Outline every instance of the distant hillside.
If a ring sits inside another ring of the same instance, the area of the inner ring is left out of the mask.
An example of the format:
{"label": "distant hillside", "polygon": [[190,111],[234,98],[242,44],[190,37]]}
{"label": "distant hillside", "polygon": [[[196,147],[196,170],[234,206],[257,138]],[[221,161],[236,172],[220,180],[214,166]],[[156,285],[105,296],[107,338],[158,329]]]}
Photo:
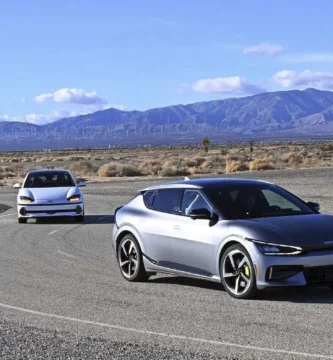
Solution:
{"label": "distant hillside", "polygon": [[177,105],[143,111],[122,111],[114,109],[109,109],[91,114],[62,119],[49,124],[40,126],[24,123],[0,122],[0,135],[2,139],[11,139],[19,137],[34,136],[46,142],[67,140],[79,141],[103,139],[109,142],[118,141],[124,137],[140,142],[140,137],[150,137],[154,134],[154,139],[166,139],[174,136],[191,139],[203,137],[203,135],[226,136],[248,135],[279,134],[284,132],[302,134],[333,133],[333,92],[313,89],[307,89],[302,91],[296,90],[265,93],[247,97],[219,100],[183,105]]}

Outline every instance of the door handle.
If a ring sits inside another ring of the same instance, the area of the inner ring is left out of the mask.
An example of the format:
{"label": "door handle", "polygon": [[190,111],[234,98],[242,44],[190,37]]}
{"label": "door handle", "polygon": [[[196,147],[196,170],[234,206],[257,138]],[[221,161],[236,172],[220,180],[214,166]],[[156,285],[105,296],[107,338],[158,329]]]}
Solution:
{"label": "door handle", "polygon": [[174,225],[174,229],[176,230],[180,230],[180,226],[178,225]]}

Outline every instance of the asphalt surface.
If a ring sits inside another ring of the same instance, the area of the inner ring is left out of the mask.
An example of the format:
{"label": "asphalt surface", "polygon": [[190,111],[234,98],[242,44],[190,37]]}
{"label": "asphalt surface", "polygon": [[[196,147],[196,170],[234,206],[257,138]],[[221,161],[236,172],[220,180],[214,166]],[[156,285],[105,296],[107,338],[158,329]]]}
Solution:
{"label": "asphalt surface", "polygon": [[[146,283],[128,283],[121,277],[111,246],[111,234],[114,209],[129,200],[137,190],[158,181],[126,181],[100,184],[91,184],[84,189],[86,205],[86,224],[78,224],[67,220],[32,222],[18,225],[15,210],[16,194],[14,190],[0,189],[0,204],[11,207],[0,214],[0,358],[7,359],[239,359],[280,359],[333,358],[333,314],[332,310],[333,292],[327,288],[289,289],[263,292],[258,299],[246,301],[236,300],[227,295],[218,284],[168,276],[156,276]],[[251,173],[236,175],[273,181],[307,200],[320,201],[323,212],[333,213],[333,169],[320,170],[309,170]]]}

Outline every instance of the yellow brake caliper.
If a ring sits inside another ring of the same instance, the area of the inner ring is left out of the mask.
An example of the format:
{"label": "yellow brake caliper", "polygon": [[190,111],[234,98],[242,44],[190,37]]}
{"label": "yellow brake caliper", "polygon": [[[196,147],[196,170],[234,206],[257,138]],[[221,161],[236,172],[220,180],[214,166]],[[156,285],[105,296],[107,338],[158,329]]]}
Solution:
{"label": "yellow brake caliper", "polygon": [[245,274],[245,275],[249,277],[250,275],[250,269],[248,265],[246,265],[244,266]]}

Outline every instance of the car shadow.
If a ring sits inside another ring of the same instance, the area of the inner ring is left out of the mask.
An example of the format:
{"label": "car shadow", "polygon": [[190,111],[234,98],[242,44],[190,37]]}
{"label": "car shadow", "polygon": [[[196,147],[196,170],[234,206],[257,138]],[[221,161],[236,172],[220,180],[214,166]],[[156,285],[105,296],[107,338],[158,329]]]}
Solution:
{"label": "car shadow", "polygon": [[288,302],[310,304],[333,304],[333,290],[326,286],[322,286],[320,287],[307,287],[296,288],[296,287],[276,289],[267,289],[259,294],[258,297],[259,300],[266,301]]}
{"label": "car shadow", "polygon": [[[324,287],[295,288],[291,287],[290,288],[268,289],[258,293],[258,296],[251,300],[254,301],[287,302],[317,304],[333,304],[333,290],[323,286]],[[153,278],[148,281],[153,283],[168,284],[186,286],[218,291],[225,291],[224,287],[221,284],[208,281],[176,276],[162,276],[164,277]]]}
{"label": "car shadow", "polygon": [[165,276],[167,277],[152,278],[149,282],[164,284],[180,285],[185,286],[201,288],[205,289],[214,290],[224,291],[222,284],[212,282],[198,279],[195,279],[177,276]]}
{"label": "car shadow", "polygon": [[67,225],[65,224],[71,225],[75,224],[80,225],[85,225],[106,224],[114,224],[114,215],[108,215],[104,214],[106,215],[85,215],[84,223],[80,222],[76,222],[74,218],[70,217],[65,217],[43,218],[39,218],[35,220],[29,220],[28,223],[33,224],[41,225],[50,224],[56,224]]}

